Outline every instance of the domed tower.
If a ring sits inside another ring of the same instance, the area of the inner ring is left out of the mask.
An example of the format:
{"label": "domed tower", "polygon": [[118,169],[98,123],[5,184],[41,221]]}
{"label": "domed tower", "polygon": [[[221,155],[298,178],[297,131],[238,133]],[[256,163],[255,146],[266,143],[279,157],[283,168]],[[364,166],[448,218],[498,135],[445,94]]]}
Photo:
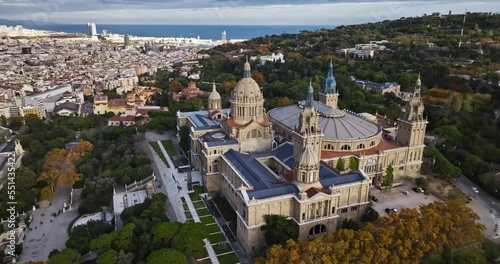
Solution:
{"label": "domed tower", "polygon": [[320,161],[318,156],[314,150],[309,138],[306,138],[306,143],[304,148],[298,160],[296,160],[295,169],[295,180],[297,183],[308,184],[313,184],[319,181],[319,173]]}
{"label": "domed tower", "polygon": [[337,108],[338,106],[338,99],[339,95],[337,92],[336,85],[336,81],[335,77],[333,73],[333,64],[331,60],[329,64],[328,72],[324,80],[323,86],[323,90],[319,93],[319,101],[324,104],[333,108]]}
{"label": "domed tower", "polygon": [[270,150],[272,146],[273,136],[272,125],[267,116],[264,109],[264,99],[259,86],[251,77],[251,71],[248,58],[244,66],[243,78],[239,80],[232,93],[230,98],[231,108],[231,115],[224,121],[223,126],[225,132],[233,138],[237,138],[240,143],[240,150],[244,152],[257,152]]}
{"label": "domed tower", "polygon": [[232,93],[230,101],[231,103],[231,116],[234,122],[239,125],[244,125],[253,120],[259,122],[263,122],[264,114],[264,99],[259,86],[256,81],[251,78],[251,70],[248,58],[244,66],[243,78],[237,83]]}
{"label": "domed tower", "polygon": [[213,82],[213,89],[208,98],[208,107],[210,112],[213,112],[219,110],[219,111],[222,110],[222,103],[220,94],[217,92],[215,82]]}
{"label": "domed tower", "polygon": [[424,110],[424,105],[422,101],[421,94],[421,85],[420,74],[415,85],[414,91],[412,95],[411,100],[406,104],[405,109],[404,117],[398,120],[398,124],[397,141],[401,144],[409,146],[409,147],[422,146],[424,145],[424,140],[425,132],[427,121],[423,116]]}
{"label": "domed tower", "polygon": [[311,151],[315,153],[316,157],[321,158],[321,152],[322,140],[323,134],[318,124],[319,118],[317,111],[314,109],[313,88],[310,82],[307,90],[306,101],[304,105],[304,108],[299,118],[299,127],[296,129],[297,135],[294,139],[294,157],[297,162],[301,158],[302,152],[305,148],[309,143]]}

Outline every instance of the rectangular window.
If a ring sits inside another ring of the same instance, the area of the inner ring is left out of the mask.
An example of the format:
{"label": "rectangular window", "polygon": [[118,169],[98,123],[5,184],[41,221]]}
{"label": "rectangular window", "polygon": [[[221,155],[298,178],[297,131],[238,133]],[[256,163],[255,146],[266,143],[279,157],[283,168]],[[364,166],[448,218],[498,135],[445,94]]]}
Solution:
{"label": "rectangular window", "polygon": [[335,207],[332,207],[332,212],[331,210],[332,214],[335,214]]}
{"label": "rectangular window", "polygon": [[346,213],[349,211],[347,210],[349,209],[345,208],[341,210],[341,213]]}
{"label": "rectangular window", "polygon": [[302,213],[302,220],[305,220],[305,213]]}
{"label": "rectangular window", "polygon": [[404,166],[402,166],[398,169],[401,171],[404,170]]}
{"label": "rectangular window", "polygon": [[266,229],[266,225],[264,225],[260,227],[260,229],[261,231],[265,231]]}
{"label": "rectangular window", "polygon": [[359,210],[358,209],[356,205],[355,207],[351,207],[351,212]]}

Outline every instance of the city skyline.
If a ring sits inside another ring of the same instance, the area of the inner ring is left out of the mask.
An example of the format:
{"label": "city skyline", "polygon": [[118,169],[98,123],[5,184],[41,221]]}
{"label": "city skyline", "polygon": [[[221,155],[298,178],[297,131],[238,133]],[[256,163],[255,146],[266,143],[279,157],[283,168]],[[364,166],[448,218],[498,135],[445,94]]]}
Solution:
{"label": "city skyline", "polygon": [[[264,1],[247,1],[203,0],[199,1],[179,0],[166,3],[158,0],[139,1],[135,0],[77,0],[73,1],[61,0],[36,1],[32,0],[0,0],[0,18],[16,20],[29,20],[41,23],[66,23],[77,24],[92,21],[98,24],[172,24],[251,25],[325,25],[329,24],[338,25],[363,23],[403,17],[418,16],[435,12],[447,13],[451,10],[453,14],[468,12],[500,12],[500,5],[497,1],[489,0],[482,0],[474,3],[462,0],[456,1],[443,0],[431,1],[424,0],[416,1],[399,0],[395,1],[378,1],[360,0],[354,1],[316,0],[308,1],[308,5],[301,1],[286,1],[282,0]],[[289,18],[284,21],[283,17]]]}

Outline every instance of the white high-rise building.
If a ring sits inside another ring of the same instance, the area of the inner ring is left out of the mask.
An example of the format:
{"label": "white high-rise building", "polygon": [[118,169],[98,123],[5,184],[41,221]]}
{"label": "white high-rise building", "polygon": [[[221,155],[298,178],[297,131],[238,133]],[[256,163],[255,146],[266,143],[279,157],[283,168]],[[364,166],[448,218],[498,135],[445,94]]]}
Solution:
{"label": "white high-rise building", "polygon": [[88,23],[87,26],[88,32],[88,36],[96,36],[97,34],[96,24],[94,23]]}
{"label": "white high-rise building", "polygon": [[227,36],[226,31],[223,31],[222,34],[222,42],[225,42],[223,43],[227,42]]}

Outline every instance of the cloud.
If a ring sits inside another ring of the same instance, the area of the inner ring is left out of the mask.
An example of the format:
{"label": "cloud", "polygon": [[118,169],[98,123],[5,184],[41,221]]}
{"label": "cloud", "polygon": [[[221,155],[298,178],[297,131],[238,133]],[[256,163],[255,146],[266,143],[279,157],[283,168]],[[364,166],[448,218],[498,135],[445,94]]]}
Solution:
{"label": "cloud", "polygon": [[479,0],[475,2],[466,0],[394,0],[390,1],[372,0],[311,0],[307,1],[301,0],[154,0],[0,0],[0,18],[31,20],[46,22],[81,23],[92,21],[97,23],[158,24],[314,24],[318,25],[335,24],[347,24],[398,18],[404,16],[414,16],[434,12],[447,12],[451,10],[459,14],[466,10],[496,12],[500,11],[500,5],[497,0]]}

